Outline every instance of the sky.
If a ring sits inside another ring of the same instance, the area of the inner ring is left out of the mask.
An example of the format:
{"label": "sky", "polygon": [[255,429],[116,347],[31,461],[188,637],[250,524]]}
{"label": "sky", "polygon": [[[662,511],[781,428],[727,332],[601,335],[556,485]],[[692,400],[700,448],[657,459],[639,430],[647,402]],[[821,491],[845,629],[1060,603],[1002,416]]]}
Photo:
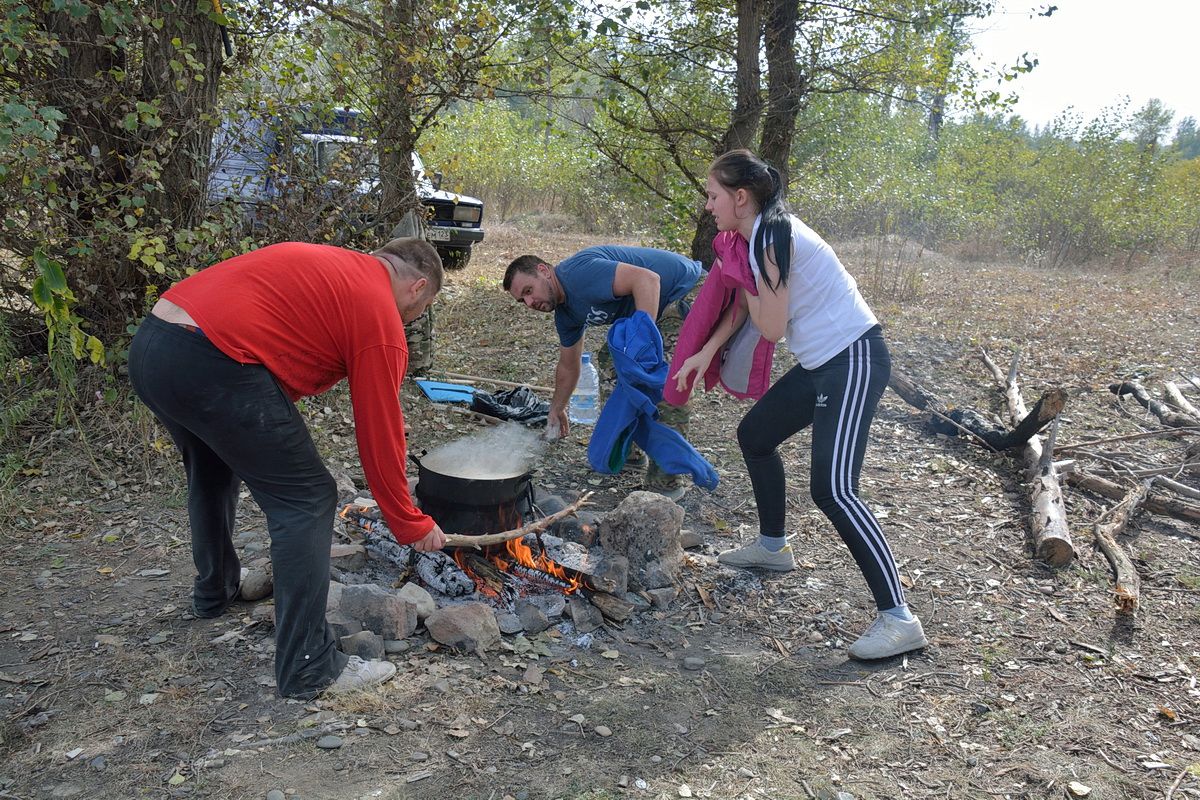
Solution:
{"label": "sky", "polygon": [[[986,60],[1013,65],[1025,51],[1039,62],[1033,71],[1004,86],[1021,96],[1013,110],[1031,125],[1043,126],[1071,106],[1087,121],[1129,97],[1129,113],[1140,109],[1148,99],[1156,97],[1175,113],[1170,132],[1185,115],[1200,119],[1200,6],[1199,0],[999,0],[996,13],[982,23],[974,39],[976,52]],[[1032,9],[1052,4],[1059,7],[1049,18],[1034,15]]]}

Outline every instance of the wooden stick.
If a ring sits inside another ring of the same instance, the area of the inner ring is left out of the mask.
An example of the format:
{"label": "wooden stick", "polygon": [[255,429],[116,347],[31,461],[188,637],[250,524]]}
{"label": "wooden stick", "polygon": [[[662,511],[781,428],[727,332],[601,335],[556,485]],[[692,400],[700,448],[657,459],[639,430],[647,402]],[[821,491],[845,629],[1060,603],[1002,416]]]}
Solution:
{"label": "wooden stick", "polygon": [[1187,463],[1157,468],[1138,469],[1136,470],[1131,469],[1127,470],[1129,475],[1135,477],[1148,477],[1152,476],[1176,474],[1180,472],[1193,470],[1200,467],[1200,462]]}
{"label": "wooden stick", "polygon": [[485,423],[489,425],[496,425],[500,424],[505,420],[465,408],[449,404],[439,404],[438,409],[445,410],[467,416],[477,421]]}
{"label": "wooden stick", "polygon": [[1177,385],[1168,381],[1164,385],[1165,394],[1171,403],[1185,413],[1195,418],[1200,419],[1200,411],[1189,401],[1185,398]]}
{"label": "wooden stick", "polygon": [[1061,445],[1057,448],[1059,453],[1101,444],[1149,438],[1178,436],[1190,433],[1200,433],[1200,428],[1173,428],[1105,438],[1086,441],[1074,444]]}
{"label": "wooden stick", "polygon": [[[1145,509],[1151,513],[1191,522],[1200,522],[1200,507],[1167,497],[1161,497],[1151,494],[1144,503]],[[1076,471],[1065,476],[1068,484],[1111,499],[1123,499],[1127,491],[1116,483],[1082,471]],[[1200,540],[1200,535],[1187,533],[1191,536]]]}
{"label": "wooden stick", "polygon": [[1111,392],[1121,397],[1127,394],[1132,395],[1142,406],[1159,419],[1162,424],[1172,428],[1193,427],[1200,425],[1200,421],[1188,415],[1173,411],[1167,406],[1153,397],[1136,381],[1126,381],[1110,384],[1109,388]]}
{"label": "wooden stick", "polygon": [[1156,479],[1155,483],[1183,496],[1200,500],[1200,490],[1198,490],[1175,481],[1164,476],[1160,476]]}
{"label": "wooden stick", "polygon": [[553,388],[529,384],[456,373],[445,371],[437,371],[437,374],[447,376],[448,382],[456,383],[482,382],[510,388],[527,388],[537,391],[552,393],[555,392]]}
{"label": "wooden stick", "polygon": [[504,542],[522,537],[528,534],[544,531],[560,520],[575,513],[579,508],[583,506],[593,493],[589,491],[573,503],[555,513],[520,528],[503,532],[475,536],[458,534],[447,534],[445,547],[481,549],[483,547]]}
{"label": "wooden stick", "polygon": [[1147,481],[1132,489],[1112,511],[1111,520],[1107,523],[1097,520],[1094,529],[1096,544],[1102,551],[1113,569],[1115,578],[1114,593],[1117,605],[1117,613],[1123,615],[1136,615],[1140,602],[1140,578],[1130,558],[1116,541],[1116,537],[1122,532],[1148,496],[1150,485]]}
{"label": "wooden stick", "polygon": [[[1060,480],[1054,465],[1051,448],[1047,448],[1044,458],[1040,437],[1034,434],[1023,447],[1023,455],[1030,481],[1031,527],[1037,557],[1054,566],[1063,566],[1074,557],[1075,552],[1066,518]],[[981,358],[1004,391],[1013,427],[1017,427],[1028,415],[1015,378],[1017,358],[1013,359],[1009,375],[1005,376],[984,350]],[[1055,416],[1051,434],[1051,443],[1057,435],[1058,416]]]}

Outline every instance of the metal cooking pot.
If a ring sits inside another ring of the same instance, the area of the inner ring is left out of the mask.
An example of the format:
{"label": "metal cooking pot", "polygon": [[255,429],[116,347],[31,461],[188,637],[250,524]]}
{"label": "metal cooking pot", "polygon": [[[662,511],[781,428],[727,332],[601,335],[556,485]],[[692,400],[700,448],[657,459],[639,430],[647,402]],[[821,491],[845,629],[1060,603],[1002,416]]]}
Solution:
{"label": "metal cooking pot", "polygon": [[[529,469],[518,474],[485,478],[466,478],[444,473],[424,464],[421,459],[427,454],[423,451],[420,458],[410,453],[409,457],[418,466],[418,484],[416,492],[420,498],[430,498],[450,503],[475,506],[494,506],[509,503],[531,494],[534,469]],[[449,469],[437,464],[442,469]]]}

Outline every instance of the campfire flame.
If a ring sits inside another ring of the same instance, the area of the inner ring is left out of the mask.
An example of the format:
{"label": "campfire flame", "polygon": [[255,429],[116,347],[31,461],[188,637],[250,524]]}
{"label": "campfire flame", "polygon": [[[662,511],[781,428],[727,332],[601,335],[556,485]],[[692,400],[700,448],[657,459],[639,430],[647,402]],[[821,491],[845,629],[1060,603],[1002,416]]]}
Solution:
{"label": "campfire flame", "polygon": [[[520,539],[515,539],[489,549],[485,556],[487,562],[500,571],[520,578],[526,583],[544,589],[554,589],[568,595],[577,591],[582,585],[580,577],[572,574],[541,552],[536,553]],[[467,551],[455,550],[452,557],[463,571],[473,579],[481,593],[500,600],[500,593],[488,578],[472,567]]]}

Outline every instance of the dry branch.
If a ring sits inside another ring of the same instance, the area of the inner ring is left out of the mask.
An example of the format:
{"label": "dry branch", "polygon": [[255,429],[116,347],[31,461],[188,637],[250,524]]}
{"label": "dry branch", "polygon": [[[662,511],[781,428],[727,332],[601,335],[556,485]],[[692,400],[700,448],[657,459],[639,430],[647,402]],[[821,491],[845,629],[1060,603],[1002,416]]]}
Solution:
{"label": "dry branch", "polygon": [[1173,411],[1168,406],[1154,398],[1135,380],[1110,384],[1109,390],[1118,396],[1131,395],[1145,408],[1157,417],[1164,425],[1174,428],[1188,427],[1200,425],[1200,421],[1188,415]]}
{"label": "dry branch", "polygon": [[[1053,462],[1053,442],[1057,432],[1057,415],[1050,433],[1050,446],[1044,450],[1037,434],[1030,437],[1022,452],[1030,482],[1030,495],[1032,511],[1031,527],[1037,557],[1054,566],[1063,566],[1073,558],[1075,552],[1067,523],[1059,478]],[[1011,420],[1016,429],[1029,416],[1016,381],[1017,356],[1014,358],[1006,377],[984,351],[981,357],[1005,393]]]}
{"label": "dry branch", "polygon": [[[1152,493],[1144,503],[1144,508],[1151,513],[1191,522],[1200,522],[1200,507],[1171,498],[1161,497]],[[1111,499],[1123,499],[1126,494],[1126,489],[1116,483],[1082,471],[1077,471],[1066,475],[1066,480],[1071,485]]]}
{"label": "dry branch", "polygon": [[1061,453],[1102,444],[1143,439],[1147,438],[1176,437],[1193,433],[1200,433],[1200,428],[1178,428],[1176,429],[1162,429],[1158,430],[1091,440],[1078,443],[1058,446],[1058,452]]}
{"label": "dry branch", "polygon": [[579,499],[557,512],[517,529],[497,533],[478,535],[446,534],[445,547],[482,549],[482,547],[500,543],[519,538],[531,533],[538,533],[546,530],[560,520],[575,513],[592,496],[592,492],[586,492]]}
{"label": "dry branch", "polygon": [[1180,410],[1196,419],[1200,419],[1200,411],[1189,401],[1185,398],[1177,385],[1172,382],[1166,382],[1164,385],[1164,391],[1170,403]]}
{"label": "dry branch", "polygon": [[553,393],[553,389],[548,387],[470,375],[444,371],[434,371],[441,376],[445,376],[446,382],[455,383],[469,383],[480,382],[510,388],[528,388],[535,391]]}
{"label": "dry branch", "polygon": [[1156,479],[1156,483],[1182,496],[1194,499],[1200,500],[1200,490],[1191,487],[1168,478],[1161,476]]}
{"label": "dry branch", "polygon": [[1121,502],[1112,509],[1110,521],[1097,520],[1094,530],[1096,542],[1113,568],[1115,579],[1114,593],[1117,605],[1117,613],[1124,615],[1136,614],[1140,603],[1140,578],[1130,558],[1116,540],[1147,498],[1150,486],[1149,480],[1130,490]]}

